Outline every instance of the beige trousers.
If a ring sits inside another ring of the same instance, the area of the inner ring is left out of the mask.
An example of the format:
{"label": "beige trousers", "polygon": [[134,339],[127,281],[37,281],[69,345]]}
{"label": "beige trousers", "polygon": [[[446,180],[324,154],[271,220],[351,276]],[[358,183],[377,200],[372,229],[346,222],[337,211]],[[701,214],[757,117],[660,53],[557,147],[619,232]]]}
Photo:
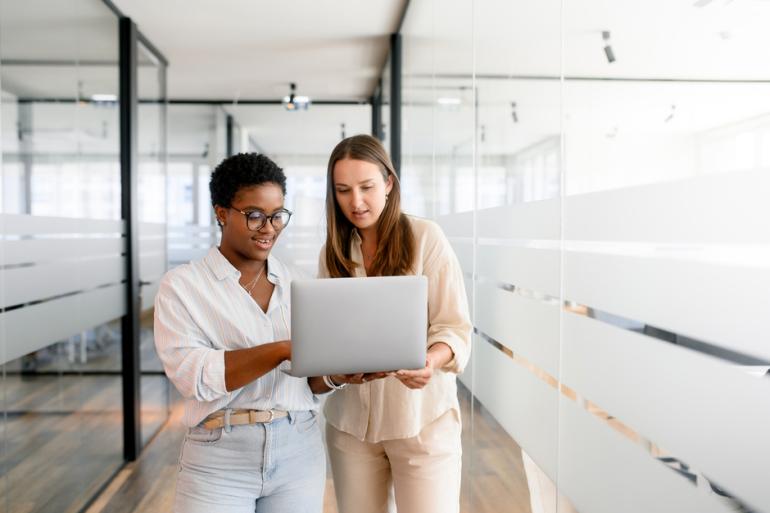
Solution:
{"label": "beige trousers", "polygon": [[461,475],[461,425],[456,412],[450,410],[423,428],[417,436],[405,439],[388,440],[377,443],[362,441],[327,424],[326,435],[339,513],[393,513],[388,502],[392,483],[398,513],[457,513],[459,509],[459,499]]}

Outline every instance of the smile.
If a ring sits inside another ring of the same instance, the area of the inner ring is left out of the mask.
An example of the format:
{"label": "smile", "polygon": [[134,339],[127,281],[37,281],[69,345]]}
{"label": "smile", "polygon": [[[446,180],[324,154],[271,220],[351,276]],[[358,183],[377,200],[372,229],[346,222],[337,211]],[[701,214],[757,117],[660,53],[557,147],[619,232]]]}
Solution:
{"label": "smile", "polygon": [[257,245],[258,245],[264,248],[268,248],[268,247],[272,246],[273,243],[275,239],[271,238],[267,238],[269,239],[253,239],[251,240],[257,243]]}

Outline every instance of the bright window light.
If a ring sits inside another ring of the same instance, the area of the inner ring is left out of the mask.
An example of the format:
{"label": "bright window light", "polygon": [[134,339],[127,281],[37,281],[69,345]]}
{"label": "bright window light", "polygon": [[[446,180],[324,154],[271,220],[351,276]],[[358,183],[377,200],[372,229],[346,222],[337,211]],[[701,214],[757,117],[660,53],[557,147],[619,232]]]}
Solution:
{"label": "bright window light", "polygon": [[91,96],[91,100],[95,102],[116,102],[118,98],[117,99],[117,95],[113,94],[94,94]]}
{"label": "bright window light", "polygon": [[460,105],[462,103],[461,102],[460,98],[452,97],[441,97],[436,100],[439,105],[452,106]]}

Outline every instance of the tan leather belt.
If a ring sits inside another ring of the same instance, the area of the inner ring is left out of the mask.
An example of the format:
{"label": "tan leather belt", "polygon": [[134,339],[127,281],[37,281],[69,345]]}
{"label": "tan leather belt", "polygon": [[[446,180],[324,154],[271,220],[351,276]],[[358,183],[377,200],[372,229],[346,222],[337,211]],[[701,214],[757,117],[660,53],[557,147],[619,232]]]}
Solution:
{"label": "tan leather belt", "polygon": [[[275,410],[262,411],[258,410],[232,410],[229,419],[230,426],[241,425],[246,425],[260,423],[270,423],[274,420],[285,417],[289,414],[285,411]],[[223,427],[225,426],[225,412],[221,410],[210,414],[200,425],[206,429],[211,430]]]}

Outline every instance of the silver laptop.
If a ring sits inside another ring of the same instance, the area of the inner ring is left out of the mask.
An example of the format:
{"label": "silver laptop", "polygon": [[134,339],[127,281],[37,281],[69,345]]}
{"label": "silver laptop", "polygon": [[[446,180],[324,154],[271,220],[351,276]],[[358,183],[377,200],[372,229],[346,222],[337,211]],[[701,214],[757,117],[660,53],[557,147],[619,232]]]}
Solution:
{"label": "silver laptop", "polygon": [[428,326],[427,313],[427,279],[423,276],[386,277],[295,280],[291,282],[291,323],[292,357],[290,374],[294,376],[313,376],[423,368],[425,364]]}

